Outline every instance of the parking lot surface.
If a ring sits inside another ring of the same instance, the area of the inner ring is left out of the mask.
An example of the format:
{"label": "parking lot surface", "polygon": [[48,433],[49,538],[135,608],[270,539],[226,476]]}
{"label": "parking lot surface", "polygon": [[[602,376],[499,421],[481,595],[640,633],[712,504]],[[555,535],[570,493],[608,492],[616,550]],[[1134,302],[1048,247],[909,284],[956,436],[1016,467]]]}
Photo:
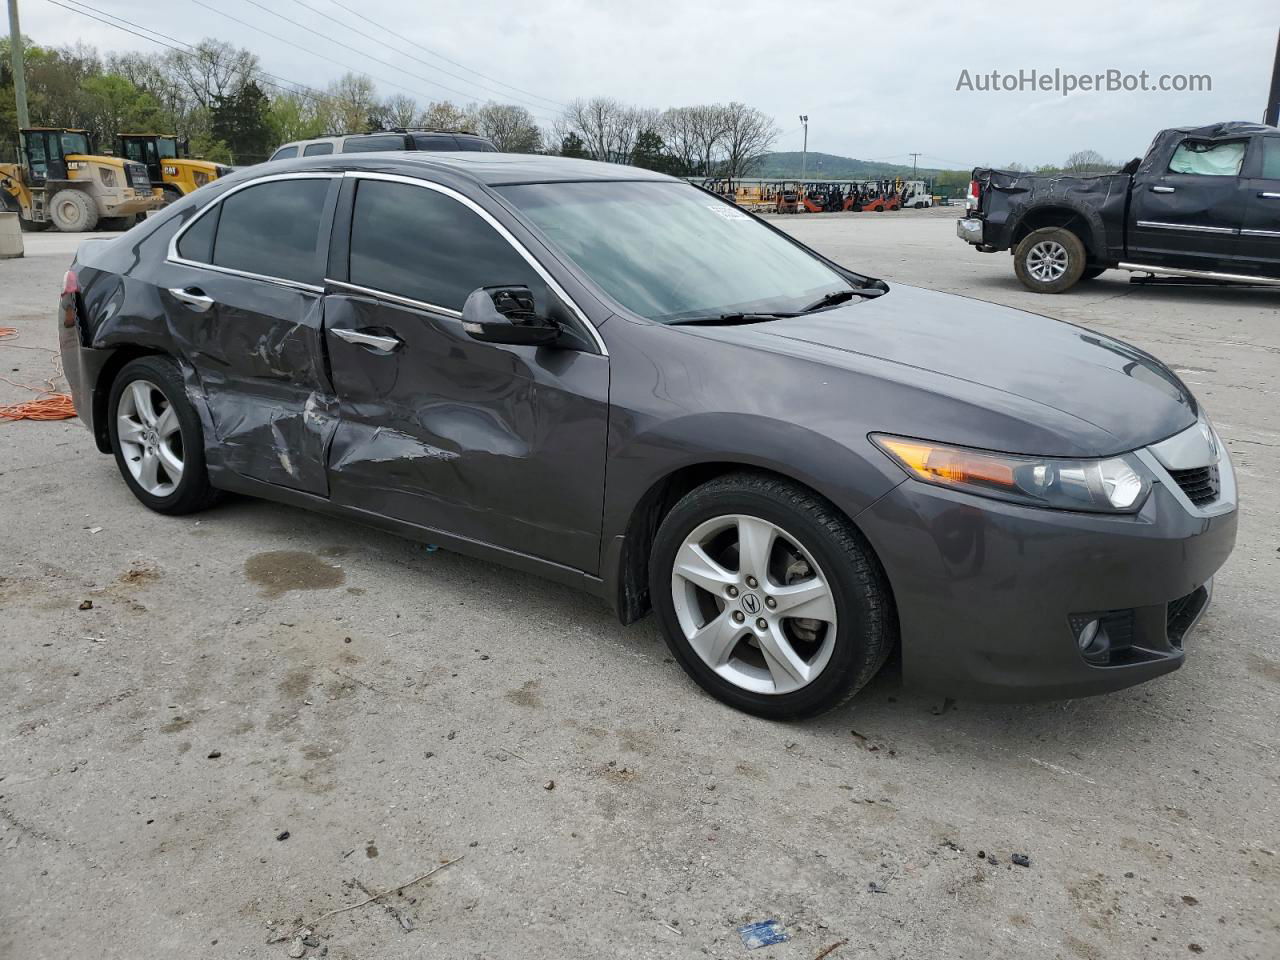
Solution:
{"label": "parking lot surface", "polygon": [[[812,722],[779,725],[738,714],[702,695],[669,658],[652,619],[624,629],[597,600],[531,577],[290,508],[238,498],[194,517],[162,518],[139,505],[78,422],[0,424],[0,959],[321,956],[333,958],[813,957],[843,940],[831,958],[1279,957],[1280,938],[1280,290],[1133,286],[1117,271],[1054,298],[1029,294],[1015,280],[1008,255],[979,255],[953,236],[954,208],[931,211],[777,218],[775,222],[843,264],[876,276],[1041,312],[1129,340],[1169,362],[1206,404],[1236,463],[1242,498],[1239,540],[1179,673],[1098,699],[1012,707],[943,701],[904,690],[893,664],[847,707]],[[0,346],[4,378],[33,384],[52,374],[55,298],[77,237],[28,234],[26,259],[0,261],[0,323],[20,333]],[[789,941],[748,954],[735,927],[774,918]],[[435,873],[375,902],[333,914],[447,864]],[[0,403],[26,397],[0,381]]]}

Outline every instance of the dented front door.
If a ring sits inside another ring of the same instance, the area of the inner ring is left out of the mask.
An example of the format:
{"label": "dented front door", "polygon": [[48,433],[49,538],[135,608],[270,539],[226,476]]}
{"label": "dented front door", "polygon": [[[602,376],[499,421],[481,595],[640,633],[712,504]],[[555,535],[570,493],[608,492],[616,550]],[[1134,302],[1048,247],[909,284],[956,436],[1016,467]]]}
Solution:
{"label": "dented front door", "polygon": [[326,298],[327,340],[341,419],[329,454],[332,501],[593,573],[597,572],[603,500],[609,358],[569,348],[507,346],[481,343],[466,335],[456,314],[396,304],[382,297],[339,292]]}

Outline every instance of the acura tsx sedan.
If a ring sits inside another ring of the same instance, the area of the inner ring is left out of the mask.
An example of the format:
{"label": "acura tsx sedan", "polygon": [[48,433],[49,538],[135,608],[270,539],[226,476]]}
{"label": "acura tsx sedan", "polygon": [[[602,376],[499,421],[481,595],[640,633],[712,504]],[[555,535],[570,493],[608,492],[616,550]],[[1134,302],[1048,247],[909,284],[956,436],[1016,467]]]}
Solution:
{"label": "acura tsx sedan", "polygon": [[709,693],[742,710],[774,718],[809,716],[850,698],[899,646],[905,683],[978,699],[1066,698],[1115,690],[1179,668],[1190,632],[1209,604],[1212,579],[1235,544],[1237,492],[1231,461],[1203,409],[1174,372],[1145,352],[1101,334],[1021,311],[870,278],[833,262],[719,197],[658,173],[586,161],[513,155],[400,153],[318,157],[257,166],[216,181],[116,239],[86,241],[67,275],[59,309],[62,355],[78,412],[140,502],[163,515],[198,511],[224,490],[330,513],[583,588],[609,601],[625,624],[653,611],[677,662]]}

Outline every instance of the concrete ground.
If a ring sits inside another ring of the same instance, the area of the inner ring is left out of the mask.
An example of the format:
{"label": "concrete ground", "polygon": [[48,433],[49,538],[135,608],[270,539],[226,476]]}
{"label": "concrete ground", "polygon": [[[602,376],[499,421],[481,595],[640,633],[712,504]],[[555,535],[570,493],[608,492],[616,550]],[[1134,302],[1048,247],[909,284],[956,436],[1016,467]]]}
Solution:
{"label": "concrete ground", "polygon": [[[624,630],[598,602],[557,585],[296,510],[238,498],[200,516],[167,519],[141,508],[77,422],[0,424],[0,959],[326,956],[333,958],[820,957],[909,958],[1280,957],[1280,469],[1280,291],[1133,287],[1117,272],[1057,297],[1035,297],[1017,285],[1007,255],[978,255],[953,237],[953,209],[926,212],[790,217],[781,225],[846,264],[878,276],[1040,311],[1126,338],[1168,360],[1203,398],[1230,446],[1244,491],[1239,541],[1181,672],[1138,688],[1096,699],[1020,707],[940,702],[906,691],[891,668],[842,711],[788,726],[737,715],[701,694],[668,657],[651,618]],[[0,345],[4,377],[32,383],[50,374],[54,302],[75,238],[36,235],[24,260],[0,261],[0,325],[17,326],[21,338]],[[776,918],[791,940],[749,955],[734,928]],[[323,917],[448,864],[384,900]],[[314,931],[307,944],[288,939],[301,924]],[[0,382],[0,403],[24,395]]]}

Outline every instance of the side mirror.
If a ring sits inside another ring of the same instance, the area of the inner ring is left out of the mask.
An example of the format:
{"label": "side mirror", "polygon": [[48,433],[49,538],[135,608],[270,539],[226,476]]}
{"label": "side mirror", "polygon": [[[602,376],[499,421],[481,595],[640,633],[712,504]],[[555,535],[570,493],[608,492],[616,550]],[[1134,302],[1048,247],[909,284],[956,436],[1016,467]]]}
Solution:
{"label": "side mirror", "polygon": [[537,346],[549,344],[561,337],[561,327],[554,321],[538,315],[532,293],[526,286],[496,286],[478,288],[467,297],[462,312],[463,330],[474,339],[490,343]]}

